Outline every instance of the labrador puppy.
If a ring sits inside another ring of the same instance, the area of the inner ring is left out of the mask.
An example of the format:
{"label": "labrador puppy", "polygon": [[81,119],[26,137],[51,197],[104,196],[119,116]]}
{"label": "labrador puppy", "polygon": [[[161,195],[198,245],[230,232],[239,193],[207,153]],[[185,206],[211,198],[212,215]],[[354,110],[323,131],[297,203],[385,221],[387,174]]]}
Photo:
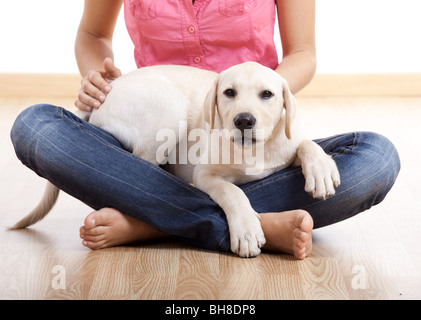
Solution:
{"label": "labrador puppy", "polygon": [[[339,173],[334,160],[312,141],[303,139],[295,125],[295,101],[284,79],[274,71],[255,62],[248,62],[230,68],[219,74],[190,67],[178,66],[159,66],[142,68],[119,78],[112,83],[113,88],[102,106],[90,114],[79,114],[84,118],[114,135],[126,148],[135,154],[157,165],[166,163],[169,171],[207,193],[225,211],[230,231],[231,250],[242,257],[255,257],[266,242],[258,216],[243,191],[236,185],[263,178],[290,165],[301,165],[306,179],[305,190],[314,197],[324,199],[334,194],[336,188],[340,183]],[[39,206],[12,228],[24,228],[43,218],[53,206],[59,191],[49,183]],[[161,152],[162,142],[158,137],[163,130],[174,133],[176,139],[168,139],[165,152]],[[195,155],[183,163],[179,162],[182,151]],[[196,134],[199,140],[191,138],[192,132]],[[180,135],[184,131],[188,132],[188,137]],[[187,146],[185,151],[179,146]],[[188,152],[193,149],[200,152]],[[171,162],[169,158],[179,160]],[[171,157],[176,152],[178,157]]]}
{"label": "labrador puppy", "polygon": [[[258,214],[252,207],[246,195],[237,185],[264,178],[273,173],[292,165],[301,165],[306,181],[305,190],[316,198],[324,199],[335,194],[335,189],[340,183],[340,176],[336,165],[332,157],[326,154],[322,148],[311,140],[303,139],[295,118],[296,110],[296,102],[288,87],[287,82],[276,72],[257,63],[249,62],[229,68],[218,76],[206,99],[200,123],[194,127],[209,127],[207,146],[208,150],[195,166],[193,173],[193,182],[195,186],[209,194],[212,199],[219,204],[226,214],[230,232],[231,250],[242,257],[252,257],[260,254],[260,248],[266,243],[261,227]],[[211,139],[216,132],[217,139]],[[176,171],[177,175],[184,176]]]}

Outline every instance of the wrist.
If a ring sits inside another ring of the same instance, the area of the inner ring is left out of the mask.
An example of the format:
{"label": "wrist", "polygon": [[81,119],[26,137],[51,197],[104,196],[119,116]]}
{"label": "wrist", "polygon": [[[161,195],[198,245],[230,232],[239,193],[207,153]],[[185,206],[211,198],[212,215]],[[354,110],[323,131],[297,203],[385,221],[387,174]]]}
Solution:
{"label": "wrist", "polygon": [[295,94],[301,90],[310,83],[314,76],[316,71],[317,63],[315,54],[311,52],[305,51],[301,51],[303,52],[298,52],[285,56],[281,62],[277,67],[275,71],[285,78],[289,86],[292,93]]}

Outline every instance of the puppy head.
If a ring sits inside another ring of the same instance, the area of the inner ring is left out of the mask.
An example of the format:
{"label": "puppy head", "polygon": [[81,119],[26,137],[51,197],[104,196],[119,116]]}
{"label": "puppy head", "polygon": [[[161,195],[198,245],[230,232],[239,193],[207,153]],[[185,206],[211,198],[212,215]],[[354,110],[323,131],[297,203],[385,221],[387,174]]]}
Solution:
{"label": "puppy head", "polygon": [[284,128],[284,132],[289,140],[291,137],[291,126],[295,112],[295,100],[288,87],[286,80],[274,71],[255,62],[246,62],[223,71],[219,76],[208,97],[209,99],[213,98],[211,103],[212,107],[208,106],[208,119],[212,129],[215,125],[215,119],[218,119],[221,129],[227,129],[231,131],[241,132],[244,141],[246,133],[251,137],[253,144],[267,141],[274,134],[279,134],[275,129]]}

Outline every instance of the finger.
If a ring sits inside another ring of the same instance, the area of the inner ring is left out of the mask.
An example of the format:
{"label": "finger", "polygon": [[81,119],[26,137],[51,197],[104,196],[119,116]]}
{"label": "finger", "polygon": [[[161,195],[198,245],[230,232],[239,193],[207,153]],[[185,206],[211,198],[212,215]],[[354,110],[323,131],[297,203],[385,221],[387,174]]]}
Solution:
{"label": "finger", "polygon": [[101,102],[94,98],[89,95],[82,90],[80,92],[79,90],[78,100],[83,104],[92,108],[99,108],[101,104]]}
{"label": "finger", "polygon": [[107,78],[111,80],[113,80],[121,76],[122,74],[120,70],[114,64],[113,60],[110,58],[106,58],[104,61],[104,68],[106,75]]}
{"label": "finger", "polygon": [[111,87],[109,84],[103,77],[100,73],[96,71],[93,71],[88,73],[87,78],[92,85],[93,83],[93,85],[104,93],[106,93],[110,92],[111,88]]}
{"label": "finger", "polygon": [[97,100],[101,103],[103,103],[104,102],[106,97],[104,93],[87,80],[85,81],[83,81],[82,88],[81,90],[88,95],[93,98]]}
{"label": "finger", "polygon": [[76,100],[75,103],[74,103],[77,108],[82,111],[91,112],[93,108],[87,105],[86,105],[79,100]]}

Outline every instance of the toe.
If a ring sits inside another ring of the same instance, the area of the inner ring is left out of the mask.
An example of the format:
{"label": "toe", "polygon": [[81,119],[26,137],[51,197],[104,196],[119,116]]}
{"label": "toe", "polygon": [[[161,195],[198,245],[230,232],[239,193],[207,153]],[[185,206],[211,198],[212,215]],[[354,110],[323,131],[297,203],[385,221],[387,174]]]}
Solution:
{"label": "toe", "polygon": [[95,227],[96,223],[96,219],[97,211],[94,211],[87,216],[84,221],[84,226],[85,232]]}
{"label": "toe", "polygon": [[83,237],[86,231],[86,229],[83,225],[82,228],[81,226],[79,230],[80,234],[80,238],[84,239],[83,238]]}
{"label": "toe", "polygon": [[294,255],[297,259],[302,260],[306,257],[306,249],[305,247],[303,248],[297,249],[294,251]]}
{"label": "toe", "polygon": [[83,240],[82,243],[84,246],[90,249],[95,250],[100,249],[104,247],[105,247],[105,240],[99,241],[93,241]]}
{"label": "toe", "polygon": [[301,237],[301,232],[298,237],[296,236],[294,237],[293,242],[293,246],[297,248],[301,248],[300,249],[304,247],[306,242]]}
{"label": "toe", "polygon": [[113,209],[107,208],[103,208],[103,209],[90,213],[85,219],[85,224],[84,224],[86,229],[92,229],[98,226],[106,226],[110,225],[115,217],[115,212]]}
{"label": "toe", "polygon": [[104,234],[100,234],[95,236],[93,235],[85,235],[81,238],[84,240],[92,242],[98,242],[102,241],[107,238],[106,237]]}
{"label": "toe", "polygon": [[108,228],[108,227],[101,226],[97,226],[97,227],[90,229],[89,229],[84,232],[84,236],[97,236],[105,234]]}
{"label": "toe", "polygon": [[302,238],[303,236],[303,231],[302,233],[301,229],[297,228],[293,231],[293,238],[294,244],[296,244],[300,243],[304,241]]}
{"label": "toe", "polygon": [[297,228],[298,226],[302,231],[307,233],[311,233],[313,229],[313,220],[311,216],[307,211],[301,210],[299,216]]}

